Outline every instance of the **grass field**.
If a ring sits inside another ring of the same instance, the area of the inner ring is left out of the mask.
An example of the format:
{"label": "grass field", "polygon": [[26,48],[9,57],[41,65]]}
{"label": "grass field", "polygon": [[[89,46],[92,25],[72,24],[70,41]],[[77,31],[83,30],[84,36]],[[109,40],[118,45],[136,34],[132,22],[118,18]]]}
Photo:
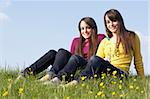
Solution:
{"label": "grass field", "polygon": [[18,71],[12,71],[0,70],[0,78],[1,76],[0,85],[0,99],[6,99],[4,98],[11,99],[100,99],[98,98],[103,99],[150,99],[149,90],[150,92],[150,76],[146,76],[145,78],[141,78],[134,76],[130,76],[129,79],[124,80],[120,80],[114,76],[109,76],[103,75],[101,79],[92,78],[91,80],[81,81],[78,85],[74,86],[64,87],[60,86],[44,85],[43,84],[43,83],[37,81],[37,78],[44,74],[40,74],[36,76],[38,77],[34,77],[32,76],[25,79],[20,79],[18,82],[14,83],[15,80],[18,75]]}

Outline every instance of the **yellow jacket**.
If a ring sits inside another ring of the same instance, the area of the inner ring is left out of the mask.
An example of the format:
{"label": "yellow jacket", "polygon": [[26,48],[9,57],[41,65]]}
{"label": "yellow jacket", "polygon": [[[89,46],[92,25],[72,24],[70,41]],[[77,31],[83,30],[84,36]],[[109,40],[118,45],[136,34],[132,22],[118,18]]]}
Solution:
{"label": "yellow jacket", "polygon": [[96,55],[104,59],[105,59],[109,60],[112,65],[126,72],[127,73],[129,73],[129,69],[131,64],[132,59],[134,56],[134,64],[137,72],[140,76],[144,76],[144,71],[142,58],[140,50],[140,41],[138,36],[136,34],[135,37],[135,46],[134,50],[130,49],[130,53],[127,54],[126,55],[121,42],[119,45],[118,51],[114,50],[116,49],[116,45],[112,40],[108,38],[104,38],[101,42],[98,48]]}

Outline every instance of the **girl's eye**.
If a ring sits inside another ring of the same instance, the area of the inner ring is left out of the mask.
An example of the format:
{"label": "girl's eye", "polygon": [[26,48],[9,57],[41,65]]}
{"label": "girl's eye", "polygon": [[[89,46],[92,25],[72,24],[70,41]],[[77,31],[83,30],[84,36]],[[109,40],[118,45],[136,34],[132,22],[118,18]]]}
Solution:
{"label": "girl's eye", "polygon": [[81,30],[84,30],[84,27],[82,27]]}
{"label": "girl's eye", "polygon": [[114,22],[118,21],[114,19],[113,22]]}
{"label": "girl's eye", "polygon": [[111,21],[106,21],[107,24],[111,23],[109,22]]}
{"label": "girl's eye", "polygon": [[87,29],[91,29],[91,27],[86,27]]}

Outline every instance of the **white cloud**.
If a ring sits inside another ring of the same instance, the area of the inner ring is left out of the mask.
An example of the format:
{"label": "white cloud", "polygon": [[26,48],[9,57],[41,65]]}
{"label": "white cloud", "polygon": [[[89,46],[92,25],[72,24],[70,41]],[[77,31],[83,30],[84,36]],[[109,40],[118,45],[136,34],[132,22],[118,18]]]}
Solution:
{"label": "white cloud", "polygon": [[11,0],[0,0],[0,10],[2,10],[11,5]]}
{"label": "white cloud", "polygon": [[9,17],[5,14],[3,10],[11,5],[11,0],[0,0],[0,24],[6,23],[9,19]]}
{"label": "white cloud", "polygon": [[0,12],[0,24],[2,24],[8,21],[9,19],[9,17],[4,13]]}

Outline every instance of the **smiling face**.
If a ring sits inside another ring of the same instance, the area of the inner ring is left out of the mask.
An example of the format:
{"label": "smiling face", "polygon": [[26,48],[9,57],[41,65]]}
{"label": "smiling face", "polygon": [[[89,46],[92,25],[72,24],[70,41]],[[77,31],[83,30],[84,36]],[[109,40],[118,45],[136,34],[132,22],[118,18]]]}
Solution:
{"label": "smiling face", "polygon": [[80,31],[82,36],[86,39],[90,38],[92,34],[92,30],[93,30],[90,26],[83,21],[81,21],[80,26],[81,31]]}
{"label": "smiling face", "polygon": [[117,34],[119,29],[119,22],[117,20],[113,20],[113,21],[109,19],[109,18],[106,14],[105,18],[107,29],[111,32],[115,34]]}

